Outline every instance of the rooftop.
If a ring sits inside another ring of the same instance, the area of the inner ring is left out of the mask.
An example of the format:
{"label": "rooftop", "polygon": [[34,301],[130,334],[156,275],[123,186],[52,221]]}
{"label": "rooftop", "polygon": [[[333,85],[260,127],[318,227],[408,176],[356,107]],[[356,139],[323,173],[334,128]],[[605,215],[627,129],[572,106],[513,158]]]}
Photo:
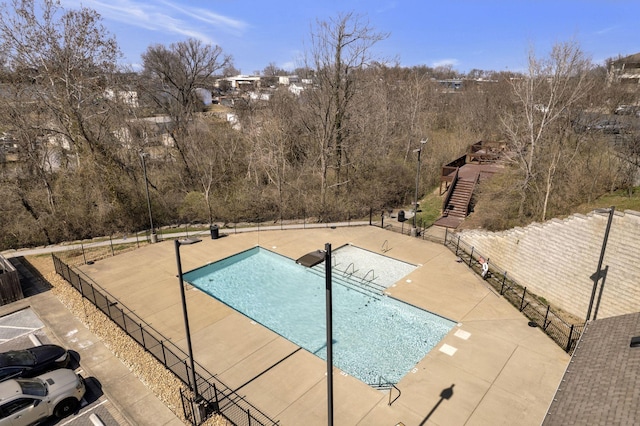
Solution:
{"label": "rooftop", "polygon": [[543,424],[547,426],[574,424],[600,424],[604,425],[619,424],[636,424],[640,416],[640,347],[630,347],[631,339],[636,336],[640,336],[640,312],[621,316],[611,317],[590,322],[585,329]]}

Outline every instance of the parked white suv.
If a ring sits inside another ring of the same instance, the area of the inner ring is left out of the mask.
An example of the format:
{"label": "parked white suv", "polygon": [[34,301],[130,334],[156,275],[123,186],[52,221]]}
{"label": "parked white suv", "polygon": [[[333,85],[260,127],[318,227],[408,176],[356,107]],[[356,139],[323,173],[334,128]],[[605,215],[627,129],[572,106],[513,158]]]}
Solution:
{"label": "parked white suv", "polygon": [[53,415],[59,418],[66,417],[75,411],[85,393],[85,386],[83,378],[70,369],[58,369],[33,378],[17,379],[8,380],[0,383],[0,426],[10,425],[15,426],[29,425]]}

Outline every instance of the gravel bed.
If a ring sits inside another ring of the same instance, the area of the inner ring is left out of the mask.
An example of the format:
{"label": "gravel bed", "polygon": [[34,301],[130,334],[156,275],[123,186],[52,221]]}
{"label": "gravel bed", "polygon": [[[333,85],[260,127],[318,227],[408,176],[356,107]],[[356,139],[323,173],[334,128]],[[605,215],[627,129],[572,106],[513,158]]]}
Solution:
{"label": "gravel bed", "polygon": [[[189,424],[184,417],[180,395],[180,389],[187,391],[188,389],[174,374],[167,369],[90,302],[84,300],[76,290],[55,272],[52,261],[50,257],[35,257],[29,259],[30,263],[41,272],[42,276],[51,284],[53,293],[67,308],[74,315],[114,353],[135,375],[146,386],[179,418],[186,424]],[[223,417],[215,414],[203,424],[209,426],[231,426]]]}

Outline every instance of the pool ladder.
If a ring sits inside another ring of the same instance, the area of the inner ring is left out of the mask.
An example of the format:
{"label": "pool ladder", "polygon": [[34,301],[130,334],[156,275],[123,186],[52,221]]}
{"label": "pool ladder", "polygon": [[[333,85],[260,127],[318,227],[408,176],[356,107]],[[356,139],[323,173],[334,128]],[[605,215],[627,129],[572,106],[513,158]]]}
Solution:
{"label": "pool ladder", "polygon": [[[356,272],[355,267],[355,265],[352,261],[343,272],[343,276],[347,276],[351,277]],[[352,269],[351,273],[349,273],[349,268],[353,268]]]}
{"label": "pool ladder", "polygon": [[[370,386],[376,389],[381,390],[389,390],[389,396],[388,405],[391,406],[401,395],[401,390],[395,385],[397,383],[389,382],[383,377],[379,375],[378,383],[374,384],[370,384]],[[397,395],[392,399],[394,388],[397,392]]]}
{"label": "pool ladder", "polygon": [[[356,291],[368,297],[378,300],[383,296],[382,291],[378,290],[374,287],[363,282],[358,281],[352,276],[355,271],[348,275],[346,275],[344,271],[336,270],[342,273],[341,276],[336,273],[333,277],[333,283],[341,285],[351,290]],[[310,271],[320,276],[325,276],[322,268],[319,268],[317,265],[310,269]],[[334,265],[333,267],[334,271],[336,268]]]}
{"label": "pool ladder", "polygon": [[367,282],[371,282],[375,280],[375,278],[376,280],[375,273],[374,269],[370,269],[365,275],[362,279],[363,282],[367,280],[366,279],[370,272],[371,274],[372,272],[372,278]]}

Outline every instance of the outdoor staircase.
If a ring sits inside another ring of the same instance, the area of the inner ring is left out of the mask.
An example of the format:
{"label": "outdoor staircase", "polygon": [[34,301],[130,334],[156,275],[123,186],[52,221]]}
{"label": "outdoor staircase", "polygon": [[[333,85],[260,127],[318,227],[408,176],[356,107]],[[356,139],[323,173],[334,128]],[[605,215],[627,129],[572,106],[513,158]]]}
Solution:
{"label": "outdoor staircase", "polygon": [[443,216],[447,216],[458,217],[464,219],[467,215],[470,202],[475,184],[475,180],[459,179],[454,187],[448,203],[443,212]]}
{"label": "outdoor staircase", "polygon": [[480,175],[476,174],[469,178],[458,178],[453,182],[447,199],[443,208],[443,215],[433,225],[442,226],[450,228],[457,228],[468,214],[469,208],[475,185]]}

